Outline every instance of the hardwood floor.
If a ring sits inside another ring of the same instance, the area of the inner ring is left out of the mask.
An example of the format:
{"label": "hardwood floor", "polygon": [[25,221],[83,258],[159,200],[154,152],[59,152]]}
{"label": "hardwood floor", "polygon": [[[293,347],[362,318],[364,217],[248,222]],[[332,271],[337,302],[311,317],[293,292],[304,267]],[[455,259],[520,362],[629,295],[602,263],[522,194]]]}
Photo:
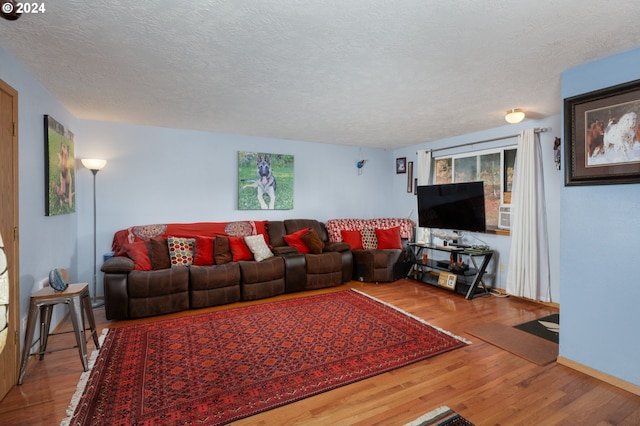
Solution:
{"label": "hardwood floor", "polygon": [[[556,312],[554,308],[513,298],[482,297],[469,301],[455,293],[407,280],[377,285],[353,282],[348,285],[320,291],[292,294],[250,303],[260,303],[353,287],[407,311],[435,325],[470,340],[472,345],[386,373],[238,421],[233,425],[402,425],[441,405],[447,405],[477,425],[640,425],[640,397],[556,363],[541,367],[475,338],[465,332],[471,325],[481,322],[497,322],[514,325]],[[0,425],[57,425],[63,417],[81,373],[81,365],[76,349],[50,353],[40,362],[33,357],[22,386],[15,386],[0,403]],[[95,310],[99,331],[106,326],[127,324],[133,321],[111,323],[105,319],[103,307]],[[49,347],[62,347],[74,341],[70,334],[51,337]],[[208,310],[228,309],[242,304],[233,304]],[[70,323],[61,325],[62,330],[71,330]],[[95,349],[90,341],[89,352]]]}

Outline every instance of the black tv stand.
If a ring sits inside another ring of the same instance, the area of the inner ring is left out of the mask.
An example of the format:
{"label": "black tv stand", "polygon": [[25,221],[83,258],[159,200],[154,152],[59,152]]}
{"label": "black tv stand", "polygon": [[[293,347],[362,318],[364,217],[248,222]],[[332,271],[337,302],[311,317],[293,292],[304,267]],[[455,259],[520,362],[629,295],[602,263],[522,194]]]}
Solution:
{"label": "black tv stand", "polygon": [[[457,277],[455,287],[450,289],[464,295],[469,300],[480,294],[489,294],[489,287],[484,283],[483,278],[494,251],[486,247],[480,249],[471,247],[451,246],[436,246],[424,244],[410,243],[414,256],[411,268],[406,278],[414,279],[427,284],[438,285],[438,273],[445,271]],[[456,270],[451,268],[451,261],[456,262],[462,261],[469,267],[463,270]],[[431,258],[438,253],[449,253],[450,260]],[[423,254],[427,254],[427,262],[423,263]]]}

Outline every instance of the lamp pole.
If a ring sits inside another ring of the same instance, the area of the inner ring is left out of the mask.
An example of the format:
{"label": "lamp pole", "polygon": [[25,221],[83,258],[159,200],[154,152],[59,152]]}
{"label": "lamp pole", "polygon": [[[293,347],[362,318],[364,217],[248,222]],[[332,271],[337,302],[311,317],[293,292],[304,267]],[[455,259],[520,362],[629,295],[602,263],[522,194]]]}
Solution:
{"label": "lamp pole", "polygon": [[99,169],[91,169],[93,176],[93,280],[92,285],[93,289],[92,306],[94,308],[102,306],[105,302],[103,300],[97,301],[97,263],[96,259],[97,253],[97,247],[96,212],[96,176]]}
{"label": "lamp pole", "polygon": [[92,307],[94,308],[102,306],[104,304],[104,300],[97,300],[97,262],[96,258],[97,254],[97,241],[96,214],[97,210],[96,205],[96,175],[106,164],[106,160],[94,159],[82,159],[81,161],[84,167],[90,170],[93,175],[93,280],[92,285],[93,289],[92,302]]}

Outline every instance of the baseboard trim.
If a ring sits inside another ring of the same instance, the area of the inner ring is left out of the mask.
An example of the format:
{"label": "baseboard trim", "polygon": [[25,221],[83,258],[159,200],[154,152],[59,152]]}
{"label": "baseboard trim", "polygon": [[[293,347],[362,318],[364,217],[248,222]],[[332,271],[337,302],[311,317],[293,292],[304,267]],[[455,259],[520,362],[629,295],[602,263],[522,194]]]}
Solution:
{"label": "baseboard trim", "polygon": [[602,381],[617,387],[634,394],[640,396],[640,386],[630,383],[592,368],[576,362],[561,356],[558,356],[557,363],[578,371]]}
{"label": "baseboard trim", "polygon": [[533,299],[526,298],[508,294],[505,289],[494,287],[492,291],[499,294],[503,296],[508,296],[514,298],[523,300],[554,308],[559,309],[560,309],[560,304],[556,302],[546,302]]}

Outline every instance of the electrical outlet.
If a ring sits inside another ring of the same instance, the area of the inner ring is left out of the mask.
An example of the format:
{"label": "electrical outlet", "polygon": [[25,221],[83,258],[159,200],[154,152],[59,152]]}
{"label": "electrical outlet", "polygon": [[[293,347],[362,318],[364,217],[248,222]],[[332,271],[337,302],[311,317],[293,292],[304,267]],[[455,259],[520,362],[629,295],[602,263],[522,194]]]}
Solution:
{"label": "electrical outlet", "polygon": [[500,263],[500,272],[505,272],[505,267],[504,263]]}
{"label": "electrical outlet", "polygon": [[22,320],[22,331],[25,332],[26,332],[28,317],[25,316]]}

